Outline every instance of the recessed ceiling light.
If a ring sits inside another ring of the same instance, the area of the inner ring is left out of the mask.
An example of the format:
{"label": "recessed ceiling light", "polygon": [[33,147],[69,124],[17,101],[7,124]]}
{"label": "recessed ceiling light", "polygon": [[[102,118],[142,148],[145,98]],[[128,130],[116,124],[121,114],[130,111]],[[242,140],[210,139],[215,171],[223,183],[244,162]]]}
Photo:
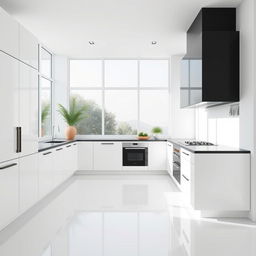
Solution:
{"label": "recessed ceiling light", "polygon": [[157,43],[157,41],[152,41],[151,43],[152,45],[156,45]]}
{"label": "recessed ceiling light", "polygon": [[93,41],[89,41],[90,46],[91,45],[94,45],[96,43]]}

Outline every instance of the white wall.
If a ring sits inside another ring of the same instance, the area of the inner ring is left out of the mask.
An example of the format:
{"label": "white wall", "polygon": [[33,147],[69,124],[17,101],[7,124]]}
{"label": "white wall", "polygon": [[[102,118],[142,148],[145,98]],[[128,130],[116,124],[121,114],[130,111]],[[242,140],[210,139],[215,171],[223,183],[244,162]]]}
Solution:
{"label": "white wall", "polygon": [[57,110],[58,108],[58,104],[61,104],[67,107],[69,102],[68,93],[69,86],[68,85],[68,81],[69,77],[68,72],[68,64],[69,62],[67,57],[55,55],[54,58],[54,67],[53,69],[55,82],[54,85],[54,92],[53,113],[55,117],[54,129],[54,133],[55,137],[60,138],[64,138],[65,136],[65,127],[67,126],[60,115]]}
{"label": "white wall", "polygon": [[199,140],[208,141],[220,145],[224,145],[234,147],[239,147],[239,117],[231,117],[229,113],[230,109],[230,105],[222,105],[224,106],[219,106],[207,109],[201,108],[196,109],[196,139]]}
{"label": "white wall", "polygon": [[256,12],[254,0],[244,0],[237,10],[237,28],[240,32],[240,73],[241,77],[240,84],[240,114],[240,147],[252,150],[251,151],[251,209],[251,217],[256,221],[256,166],[255,149],[256,141],[255,143],[256,124],[255,109],[256,105],[255,98],[255,81],[256,83],[255,74],[255,45],[256,47],[255,32],[256,27],[255,20],[255,14]]}
{"label": "white wall", "polygon": [[181,56],[172,56],[170,62],[170,66],[171,70],[170,75],[171,75],[170,96],[171,97],[170,104],[170,129],[169,133],[172,138],[195,138],[195,109],[181,109],[180,106],[180,66]]}

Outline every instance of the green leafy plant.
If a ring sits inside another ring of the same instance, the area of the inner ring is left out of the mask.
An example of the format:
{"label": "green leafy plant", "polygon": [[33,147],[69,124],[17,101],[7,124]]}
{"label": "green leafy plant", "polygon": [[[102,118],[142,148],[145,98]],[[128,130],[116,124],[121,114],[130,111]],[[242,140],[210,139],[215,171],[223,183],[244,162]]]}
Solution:
{"label": "green leafy plant", "polygon": [[162,133],[162,129],[159,127],[155,127],[152,129],[152,133],[155,134],[161,134]]}
{"label": "green leafy plant", "polygon": [[41,115],[41,123],[44,124],[50,112],[50,104],[45,104],[42,106]]}
{"label": "green leafy plant", "polygon": [[79,123],[79,122],[85,118],[85,112],[87,109],[86,105],[79,106],[77,103],[77,101],[76,97],[72,97],[70,101],[70,106],[69,110],[64,107],[63,105],[59,104],[58,105],[59,109],[58,111],[62,116],[66,123],[70,126],[74,126]]}
{"label": "green leafy plant", "polygon": [[149,135],[147,133],[141,132],[138,134],[138,136],[143,137],[147,137]]}

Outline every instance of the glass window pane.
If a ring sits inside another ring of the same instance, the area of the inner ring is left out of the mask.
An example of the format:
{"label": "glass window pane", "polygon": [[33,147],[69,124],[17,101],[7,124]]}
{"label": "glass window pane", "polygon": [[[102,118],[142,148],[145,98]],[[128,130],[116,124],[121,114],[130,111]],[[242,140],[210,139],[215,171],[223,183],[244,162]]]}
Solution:
{"label": "glass window pane", "polygon": [[108,60],[106,61],[105,62],[105,86],[108,87],[118,87],[122,86],[127,87],[136,87],[138,84],[138,66],[137,60]]}
{"label": "glass window pane", "polygon": [[70,60],[70,86],[73,87],[98,87],[102,86],[102,61],[100,60]]}
{"label": "glass window pane", "polygon": [[43,48],[41,48],[40,71],[43,75],[49,78],[53,77],[52,76],[52,54],[48,52],[48,51]]}
{"label": "glass window pane", "polygon": [[180,106],[181,108],[189,106],[189,94],[190,90],[188,89],[182,88],[180,91]]}
{"label": "glass window pane", "polygon": [[168,83],[169,77],[169,64],[168,60],[141,60],[140,63],[140,86],[143,87],[168,87],[169,81]]}
{"label": "glass window pane", "polygon": [[167,134],[168,127],[169,111],[168,112],[169,106],[169,97],[168,90],[141,90],[140,93],[140,128],[139,132],[146,132],[150,134],[151,134],[151,132],[152,128],[157,126],[162,128],[163,132],[163,134]]}
{"label": "glass window pane", "polygon": [[137,124],[138,114],[137,107],[138,109],[137,100],[137,90],[111,90],[109,91],[105,91],[105,134],[110,135],[114,134],[123,135],[128,135],[137,134]]}
{"label": "glass window pane", "polygon": [[189,87],[189,60],[188,60],[185,59],[181,61],[181,87]]}
{"label": "glass window pane", "polygon": [[41,78],[40,83],[40,88],[41,88],[40,92],[41,112],[41,136],[51,136],[52,132],[51,123],[52,110],[51,107],[51,81],[47,80],[48,79]]}
{"label": "glass window pane", "polygon": [[202,87],[202,60],[190,60],[190,87]]}
{"label": "glass window pane", "polygon": [[102,94],[101,90],[71,90],[71,97],[76,97],[79,105],[86,105],[87,109],[86,112],[86,116],[77,126],[78,134],[84,135],[88,135],[92,134],[97,135],[102,134]]}

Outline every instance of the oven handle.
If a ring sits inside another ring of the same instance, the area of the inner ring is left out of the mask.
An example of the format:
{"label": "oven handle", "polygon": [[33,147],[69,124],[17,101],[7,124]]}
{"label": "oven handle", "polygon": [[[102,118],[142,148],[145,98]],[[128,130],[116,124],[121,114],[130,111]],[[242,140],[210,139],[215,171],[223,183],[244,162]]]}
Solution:
{"label": "oven handle", "polygon": [[147,149],[147,147],[125,147],[122,149]]}

